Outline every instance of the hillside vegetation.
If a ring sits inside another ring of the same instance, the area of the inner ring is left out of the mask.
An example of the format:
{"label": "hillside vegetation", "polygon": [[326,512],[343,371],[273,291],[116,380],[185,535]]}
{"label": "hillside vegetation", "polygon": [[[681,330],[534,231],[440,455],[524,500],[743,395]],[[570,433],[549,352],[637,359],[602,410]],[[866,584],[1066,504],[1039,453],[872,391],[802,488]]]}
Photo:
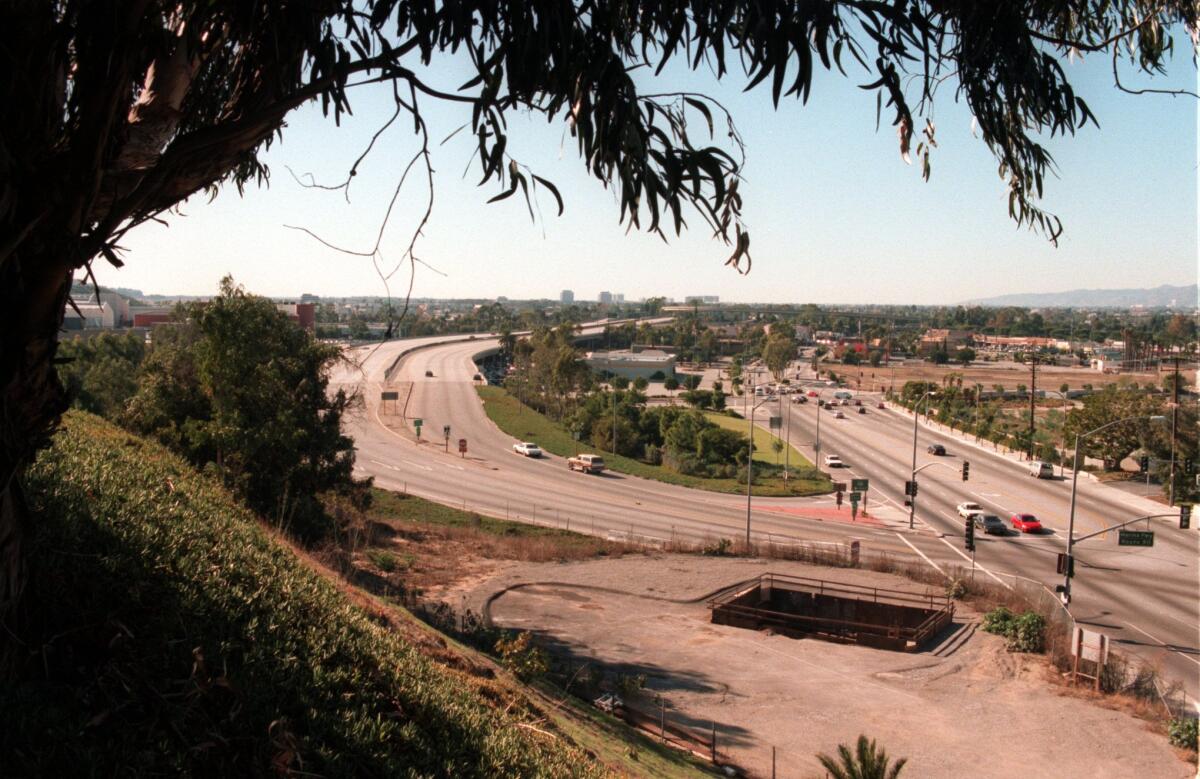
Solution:
{"label": "hillside vegetation", "polygon": [[20,662],[0,701],[0,762],[6,775],[112,775],[531,776],[593,776],[603,773],[586,755],[544,729],[522,726],[531,709],[507,687],[438,665],[354,606],[329,582],[301,563],[289,549],[273,540],[223,488],[156,444],[137,438],[87,413],[73,412],[28,475],[26,487],[39,521],[34,529]]}

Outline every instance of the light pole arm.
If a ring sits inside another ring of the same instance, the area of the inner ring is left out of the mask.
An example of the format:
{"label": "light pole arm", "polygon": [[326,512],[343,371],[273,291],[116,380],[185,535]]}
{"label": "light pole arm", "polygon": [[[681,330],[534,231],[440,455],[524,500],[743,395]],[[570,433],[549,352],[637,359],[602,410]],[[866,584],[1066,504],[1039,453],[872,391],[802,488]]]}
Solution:
{"label": "light pole arm", "polygon": [[1131,524],[1148,520],[1162,518],[1180,518],[1178,513],[1164,514],[1147,515],[1139,517],[1114,525],[1106,527],[1104,529],[1087,534],[1074,539],[1074,543],[1076,544],[1103,534],[1113,530],[1117,530]]}

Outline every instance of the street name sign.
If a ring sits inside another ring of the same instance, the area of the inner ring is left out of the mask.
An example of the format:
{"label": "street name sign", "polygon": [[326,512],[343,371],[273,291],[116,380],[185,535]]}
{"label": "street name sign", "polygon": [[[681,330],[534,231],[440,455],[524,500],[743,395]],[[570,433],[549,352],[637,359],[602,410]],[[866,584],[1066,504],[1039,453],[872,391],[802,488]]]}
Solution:
{"label": "street name sign", "polygon": [[869,479],[851,479],[851,489],[858,492],[866,492],[869,487]]}
{"label": "street name sign", "polygon": [[1134,531],[1122,529],[1118,531],[1118,545],[1123,546],[1143,546],[1148,547],[1153,546],[1154,538],[1154,531]]}

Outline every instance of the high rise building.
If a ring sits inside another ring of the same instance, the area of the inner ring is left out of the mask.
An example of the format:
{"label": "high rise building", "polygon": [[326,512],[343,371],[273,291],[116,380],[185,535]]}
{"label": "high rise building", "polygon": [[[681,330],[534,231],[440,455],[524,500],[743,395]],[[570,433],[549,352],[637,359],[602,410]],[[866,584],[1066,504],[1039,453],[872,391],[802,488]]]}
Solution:
{"label": "high rise building", "polygon": [[567,289],[563,289],[560,294],[560,303],[563,305],[570,305],[574,303],[574,291]]}
{"label": "high rise building", "polygon": [[613,296],[611,292],[607,291],[601,291],[598,296],[598,302],[601,304],[611,304],[613,301]]}

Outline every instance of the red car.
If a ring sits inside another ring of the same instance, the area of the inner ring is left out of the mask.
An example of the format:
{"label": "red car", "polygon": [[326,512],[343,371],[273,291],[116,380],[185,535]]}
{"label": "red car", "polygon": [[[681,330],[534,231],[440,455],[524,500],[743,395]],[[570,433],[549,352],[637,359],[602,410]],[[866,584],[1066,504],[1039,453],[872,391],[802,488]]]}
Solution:
{"label": "red car", "polygon": [[810,391],[807,393],[808,397],[818,397],[819,393],[816,391]]}
{"label": "red car", "polygon": [[1022,514],[1018,513],[1011,516],[1011,524],[1014,529],[1024,533],[1031,533],[1042,531],[1042,526],[1036,516],[1031,514]]}

